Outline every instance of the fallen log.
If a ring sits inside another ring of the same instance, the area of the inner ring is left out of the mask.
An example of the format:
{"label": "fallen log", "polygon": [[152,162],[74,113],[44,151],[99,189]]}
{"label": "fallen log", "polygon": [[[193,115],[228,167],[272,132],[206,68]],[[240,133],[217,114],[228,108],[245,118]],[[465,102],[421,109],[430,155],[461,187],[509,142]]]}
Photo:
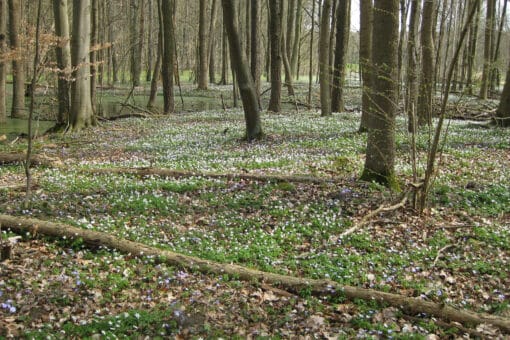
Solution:
{"label": "fallen log", "polygon": [[[41,155],[32,155],[30,160],[31,165],[41,165],[53,167],[59,166],[63,163],[59,159],[53,158],[47,156]],[[21,163],[26,161],[26,153],[0,153],[0,165],[14,164]]]}
{"label": "fallen log", "polygon": [[178,178],[205,177],[208,178],[233,179],[239,179],[255,181],[278,182],[318,184],[331,183],[339,183],[340,181],[333,178],[320,178],[309,176],[293,176],[271,175],[250,174],[242,173],[237,174],[233,173],[201,173],[177,170],[147,167],[141,168],[134,168],[118,167],[116,168],[103,168],[81,169],[80,172],[95,174],[129,174],[139,176],[156,176]]}
{"label": "fallen log", "polygon": [[52,237],[75,239],[80,239],[87,245],[96,247],[99,245],[135,256],[152,256],[156,262],[177,266],[190,270],[219,275],[227,275],[251,282],[259,282],[276,286],[284,290],[297,294],[306,291],[318,296],[340,296],[352,300],[356,299],[373,300],[402,309],[406,314],[413,314],[424,313],[448,321],[454,321],[466,325],[486,323],[497,327],[506,333],[510,333],[510,320],[501,317],[462,310],[443,304],[434,303],[417,298],[388,293],[375,290],[343,285],[331,280],[321,280],[295,277],[265,272],[233,264],[223,264],[152,247],[128,240],[118,238],[106,233],[83,229],[60,223],[55,223],[39,220],[0,214],[0,224],[5,228],[21,234],[29,234],[34,235],[41,234]]}

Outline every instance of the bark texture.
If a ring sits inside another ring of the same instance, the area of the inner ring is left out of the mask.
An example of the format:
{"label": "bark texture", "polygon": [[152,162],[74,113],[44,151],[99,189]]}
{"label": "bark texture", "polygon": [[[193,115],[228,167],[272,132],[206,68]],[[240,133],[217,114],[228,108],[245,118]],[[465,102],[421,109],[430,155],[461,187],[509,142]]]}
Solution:
{"label": "bark texture", "polygon": [[365,166],[361,179],[368,181],[375,181],[393,188],[397,185],[394,172],[395,148],[395,118],[397,110],[397,76],[397,64],[399,19],[399,7],[398,0],[375,0],[374,5],[373,44],[372,51],[373,77],[372,81],[373,91],[372,95],[373,103],[370,108],[368,123],[368,135]]}
{"label": "bark texture", "polygon": [[206,22],[206,0],[199,0],[199,21],[198,52],[199,56],[198,61],[198,89],[203,90],[207,90],[208,86],[208,80],[207,45]]}
{"label": "bark texture", "polygon": [[267,110],[274,112],[280,112],[281,108],[281,89],[282,85],[281,83],[282,59],[280,46],[282,34],[282,27],[281,23],[282,17],[282,7],[281,0],[271,0],[269,3],[269,23],[270,45],[270,67],[271,89],[269,105]]}
{"label": "bark texture", "polygon": [[9,24],[10,28],[9,33],[11,49],[15,51],[12,63],[13,89],[11,115],[12,118],[21,118],[26,117],[25,106],[25,71],[23,47],[21,43],[21,39],[22,34],[19,34],[22,30],[21,22],[22,4],[21,0],[8,0],[9,10]]}
{"label": "bark texture", "polygon": [[[6,100],[6,63],[0,59],[0,123],[5,122],[7,117]],[[7,4],[6,0],[0,0],[0,56],[6,51],[7,39],[7,15],[6,17],[7,9]]]}
{"label": "bark texture", "polygon": [[337,8],[336,35],[336,45],[334,59],[333,77],[332,104],[332,112],[342,112],[344,109],[343,86],[345,80],[346,56],[349,44],[350,26],[350,0],[344,0],[339,3]]}
{"label": "bark texture", "polygon": [[163,110],[164,114],[168,114],[173,113],[175,108],[174,95],[174,60],[175,52],[174,29],[173,2],[172,0],[161,0],[161,7],[159,21],[163,28],[162,56],[162,74],[163,88],[164,106]]}
{"label": "bark texture", "polygon": [[422,65],[420,83],[420,87],[418,99],[417,116],[418,124],[419,126],[430,125],[432,121],[432,109],[434,82],[434,55],[433,32],[434,22],[435,0],[425,0],[423,6],[423,10],[420,41],[421,41]]}
{"label": "bark texture", "polygon": [[148,246],[135,242],[118,238],[106,233],[82,229],[61,223],[53,223],[36,219],[31,219],[0,214],[0,224],[4,227],[21,234],[37,235],[41,234],[52,237],[73,239],[80,239],[89,246],[96,247],[100,245],[139,257],[153,257],[157,263],[163,263],[209,274],[233,276],[245,281],[254,282],[261,282],[279,287],[293,293],[298,294],[304,290],[318,296],[344,297],[350,300],[360,299],[379,302],[402,309],[406,313],[412,314],[425,313],[446,320],[475,325],[482,323],[487,323],[495,326],[505,332],[510,333],[510,320],[501,317],[460,310],[444,304],[439,304],[416,298],[362,288],[342,285],[332,280],[321,280],[295,277],[265,272],[233,264],[227,264],[214,262]]}
{"label": "bark texture", "polygon": [[233,0],[222,0],[222,5],[224,18],[224,22],[229,42],[231,54],[231,63],[234,70],[239,87],[240,94],[242,100],[246,126],[246,139],[249,141],[261,138],[263,134],[260,117],[259,103],[258,96],[255,89],[255,85],[250,73],[247,63],[243,56],[244,55],[240,41],[239,32],[236,24],[235,15],[235,6]]}
{"label": "bark texture", "polygon": [[510,127],[510,64],[507,71],[506,78],[504,87],[496,114],[496,120],[498,124],[503,127]]}
{"label": "bark texture", "polygon": [[331,116],[331,107],[330,64],[329,59],[330,61],[330,14],[332,5],[331,0],[324,0],[321,14],[320,23],[319,46],[319,71],[321,116]]}

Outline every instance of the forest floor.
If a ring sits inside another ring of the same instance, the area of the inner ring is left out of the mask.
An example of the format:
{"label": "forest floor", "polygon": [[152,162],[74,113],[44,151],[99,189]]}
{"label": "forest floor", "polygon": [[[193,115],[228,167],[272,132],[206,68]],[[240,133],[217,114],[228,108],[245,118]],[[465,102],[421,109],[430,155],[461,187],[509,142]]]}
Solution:
{"label": "forest floor", "polygon": [[[341,234],[382,204],[399,202],[401,193],[393,193],[376,184],[357,181],[363,166],[366,135],[358,134],[359,112],[348,112],[321,119],[316,111],[287,112],[283,114],[263,113],[264,140],[249,143],[242,141],[244,130],[243,113],[238,110],[175,114],[171,117],[109,121],[80,133],[39,137],[35,142],[35,153],[55,161],[55,166],[37,166],[32,169],[35,184],[30,208],[24,208],[25,191],[6,187],[24,182],[24,167],[18,163],[0,166],[0,211],[4,214],[37,218],[110,233],[115,236],[188,255],[225,263],[234,263],[261,270],[300,277],[332,279],[342,284],[375,289],[450,305],[458,308],[510,318],[510,129],[488,128],[475,120],[450,120],[442,148],[440,166],[430,195],[429,206],[421,216],[409,207],[377,215],[355,232],[342,238]],[[236,277],[208,275],[156,263],[153,258],[139,258],[101,247],[89,249],[79,240],[54,240],[41,236],[18,239],[11,258],[0,263],[0,337],[23,336],[39,338],[114,338],[118,337],[239,338],[415,338],[505,337],[497,328],[486,324],[476,326],[448,323],[425,314],[407,315],[403,310],[371,301],[313,297],[306,290],[297,296],[259,283],[239,281]],[[397,170],[403,191],[412,183],[411,145],[404,117],[397,118]],[[186,178],[166,178],[154,175],[141,177],[131,174],[92,174],[90,169],[129,168],[133,167],[190,171],[196,175]],[[210,177],[209,173],[266,175],[311,176],[325,180],[321,183],[227,178]],[[494,103],[472,104],[467,99],[453,111],[455,116],[469,111],[468,119],[483,119]],[[417,136],[418,168],[423,171],[430,133],[426,130]],[[25,150],[26,140],[0,143],[0,153]],[[3,239],[15,237],[14,233],[2,229]]]}

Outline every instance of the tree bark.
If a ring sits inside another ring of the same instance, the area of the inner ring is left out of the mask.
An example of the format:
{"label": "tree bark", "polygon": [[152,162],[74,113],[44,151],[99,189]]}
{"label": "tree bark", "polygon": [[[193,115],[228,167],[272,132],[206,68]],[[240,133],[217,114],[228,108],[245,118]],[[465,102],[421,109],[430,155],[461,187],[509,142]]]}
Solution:
{"label": "tree bark", "polygon": [[140,26],[140,22],[139,18],[142,6],[142,2],[135,0],[130,0],[130,21],[129,25],[130,29],[130,54],[131,76],[132,86],[140,86],[141,64],[141,52],[139,38]]}
{"label": "tree bark", "polygon": [[482,75],[479,97],[481,99],[487,99],[489,90],[490,75],[492,67],[493,36],[493,32],[495,11],[495,0],[487,0],[486,16],[485,31],[484,38],[485,36],[484,47],[484,59]]}
{"label": "tree bark", "polygon": [[174,62],[175,50],[174,29],[173,0],[161,0],[160,23],[163,28],[162,57],[162,71],[163,89],[164,105],[163,110],[164,114],[168,114],[173,113],[175,109],[174,94]]}
{"label": "tree bark", "polygon": [[90,86],[91,88],[90,93],[93,112],[94,114],[96,111],[96,100],[97,78],[97,68],[98,55],[97,46],[99,42],[99,7],[98,0],[92,0],[91,19],[91,41],[90,43],[92,48],[90,52]]}
{"label": "tree bark", "polygon": [[350,0],[343,0],[338,4],[337,11],[336,34],[336,44],[334,60],[333,76],[332,105],[332,112],[342,112],[344,108],[343,87],[345,79],[346,56],[349,44],[350,26]]}
{"label": "tree bark", "polygon": [[467,68],[466,81],[467,93],[472,96],[473,92],[473,77],[477,45],[478,37],[478,30],[480,18],[480,12],[481,2],[476,0],[471,0],[470,3],[471,5],[477,2],[477,9],[475,14],[475,18],[470,25],[469,35]]}
{"label": "tree bark", "polygon": [[505,84],[503,90],[498,108],[496,112],[496,121],[499,126],[506,127],[510,127],[510,66],[509,64],[507,71]]}
{"label": "tree bark", "polygon": [[[285,0],[281,0],[282,5],[282,9],[281,13],[282,17],[282,32],[281,45],[280,47],[285,76],[285,84],[288,90],[288,96],[294,96],[293,75],[291,69],[288,52],[289,46],[289,38],[286,37],[289,31],[288,26],[287,28],[288,22],[287,18],[290,13],[287,13],[286,4]],[[294,30],[290,30],[292,32]]]}
{"label": "tree bark", "polygon": [[296,11],[294,26],[294,35],[293,39],[291,52],[290,56],[291,70],[293,75],[299,80],[298,64],[299,58],[299,53],[301,38],[302,16],[303,11],[303,7],[302,0],[297,0],[296,7],[295,11]]}
{"label": "tree bark", "polygon": [[314,44],[315,18],[315,14],[316,2],[317,1],[313,0],[312,3],[311,22],[312,20],[310,34],[309,58],[309,65],[308,84],[308,88],[307,103],[310,108],[311,106],[312,96],[312,92],[313,72],[314,74],[313,66]]}
{"label": "tree bark", "polygon": [[282,27],[281,23],[282,19],[282,7],[281,0],[270,0],[269,3],[270,53],[270,66],[271,88],[270,98],[268,110],[274,112],[281,112],[281,82],[282,60],[281,51]]}
{"label": "tree bark", "polygon": [[259,96],[261,84],[260,79],[261,71],[261,67],[259,45],[260,47],[259,30],[260,8],[259,0],[251,0],[251,11],[251,45],[250,52],[251,50],[250,63],[250,69],[253,80],[254,79],[257,96]]}
{"label": "tree bark", "polygon": [[[0,124],[5,123],[7,118],[6,97],[6,62],[0,58]],[[7,4],[6,0],[0,0],[0,55],[6,52],[7,40],[7,15],[6,17],[7,9]]]}
{"label": "tree bark", "polygon": [[416,69],[417,65],[416,56],[417,52],[416,45],[416,35],[418,31],[420,4],[419,0],[411,0],[410,8],[409,33],[407,45],[407,72],[405,104],[405,110],[408,115],[408,131],[414,133],[416,130],[416,119],[417,89],[417,74]]}
{"label": "tree bark", "polygon": [[424,0],[421,30],[421,42],[422,64],[418,101],[417,114],[418,126],[431,125],[432,121],[433,98],[434,82],[434,62],[433,58],[434,54],[433,33],[433,29],[435,5],[435,0]]}
{"label": "tree bark", "polygon": [[330,22],[331,0],[324,0],[322,10],[320,21],[319,48],[319,66],[320,96],[321,116],[329,116],[333,113],[331,111],[330,68],[330,28],[329,24]]}
{"label": "tree bark", "polygon": [[299,294],[303,291],[308,291],[317,296],[342,297],[350,300],[361,299],[371,301],[375,301],[402,309],[404,313],[414,314],[423,313],[446,320],[458,322],[464,324],[476,324],[486,323],[497,327],[506,333],[510,333],[510,320],[493,315],[479,314],[462,310],[443,304],[434,303],[417,298],[363,288],[342,285],[335,281],[293,277],[285,275],[270,273],[233,264],[219,263],[148,246],[140,243],[118,238],[109,234],[75,227],[61,223],[54,223],[41,220],[18,217],[0,214],[0,223],[3,227],[20,234],[43,235],[60,239],[64,238],[73,240],[80,239],[88,246],[96,247],[100,245],[110,249],[115,249],[121,252],[139,257],[151,257],[158,263],[162,263],[208,274],[227,275],[249,282],[261,282],[279,287],[295,294]]}
{"label": "tree bark", "polygon": [[22,25],[21,27],[22,4],[21,0],[8,0],[9,10],[9,33],[11,49],[15,52],[12,62],[12,68],[13,88],[11,118],[21,118],[26,117],[25,106],[25,74],[24,55],[23,46],[21,46],[21,38]]}
{"label": "tree bark", "polygon": [[60,40],[60,41],[56,48],[56,55],[58,70],[58,105],[57,124],[61,126],[66,126],[69,120],[70,104],[70,87],[71,65],[71,55],[69,39],[70,39],[69,29],[68,6],[67,0],[53,0],[53,8],[55,24],[55,31]]}
{"label": "tree bark", "polygon": [[[162,47],[163,37],[163,29],[162,24],[160,21],[158,27],[158,34],[157,53],[156,62],[154,66],[153,73],[151,80],[151,85],[148,103],[147,108],[152,111],[155,108],[159,76],[160,76],[162,65],[162,51],[163,45]],[[158,17],[159,18],[161,17],[160,13],[161,9],[158,3],[157,5]]]}
{"label": "tree bark", "polygon": [[398,0],[374,0],[374,11],[372,59],[373,69],[373,102],[371,106],[368,124],[368,134],[365,165],[361,179],[367,181],[375,181],[394,189],[399,187],[394,173],[395,150],[395,118],[397,110],[397,65],[399,21],[399,7]]}
{"label": "tree bark", "polygon": [[198,54],[199,52],[198,61],[198,90],[207,90],[208,84],[207,45],[206,22],[206,13],[207,11],[206,0],[199,0],[199,19]]}
{"label": "tree bark", "polygon": [[216,83],[216,72],[215,65],[216,55],[215,51],[216,43],[216,30],[217,12],[217,8],[218,0],[212,0],[212,4],[211,8],[209,28],[209,36],[208,55],[209,61],[208,69],[209,75],[209,82],[212,84]]}
{"label": "tree bark", "polygon": [[91,97],[90,69],[89,62],[91,21],[90,15],[91,5],[90,0],[73,0],[73,32],[71,42],[71,58],[73,70],[73,77],[74,81],[71,87],[71,97],[70,128],[74,131],[79,131],[94,124]]}
{"label": "tree bark", "polygon": [[372,89],[371,80],[371,72],[372,68],[371,64],[372,52],[372,35],[373,13],[373,0],[361,0],[360,17],[360,38],[359,46],[360,44],[359,53],[360,67],[362,86],[362,112],[359,132],[366,132],[368,128],[368,123],[371,100],[371,87]]}
{"label": "tree bark", "polygon": [[243,51],[240,43],[240,39],[235,18],[235,6],[233,0],[222,0],[222,4],[224,20],[224,24],[227,32],[231,54],[231,63],[234,70],[239,87],[240,94],[242,100],[246,126],[246,140],[251,141],[255,139],[260,139],[263,135],[260,117],[259,102],[254,83],[249,71],[248,65],[243,56]]}

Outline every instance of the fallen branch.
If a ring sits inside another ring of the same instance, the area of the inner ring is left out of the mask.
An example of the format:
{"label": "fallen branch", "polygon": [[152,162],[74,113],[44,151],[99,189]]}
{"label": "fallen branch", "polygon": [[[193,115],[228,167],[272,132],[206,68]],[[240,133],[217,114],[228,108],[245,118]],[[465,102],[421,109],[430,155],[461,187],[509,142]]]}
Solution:
{"label": "fallen branch", "polygon": [[253,174],[213,173],[201,173],[185,171],[156,168],[149,167],[145,168],[127,168],[121,167],[119,168],[108,168],[86,169],[81,169],[82,172],[94,174],[130,174],[140,176],[157,176],[179,178],[202,177],[211,178],[234,179],[252,180],[255,181],[301,183],[321,184],[328,183],[337,183],[341,181],[331,178],[319,178],[308,176],[290,176],[268,175]]}
{"label": "fallen branch", "polygon": [[363,217],[360,222],[357,223],[352,227],[348,229],[338,236],[341,238],[351,234],[361,228],[369,222],[371,218],[382,212],[387,212],[394,211],[400,208],[404,207],[408,200],[409,192],[406,192],[400,202],[394,205],[388,206],[384,204],[380,206]]}
{"label": "fallen branch", "polygon": [[351,300],[358,299],[373,300],[402,309],[406,313],[412,314],[425,313],[446,320],[458,322],[465,325],[487,323],[495,326],[505,332],[510,333],[510,320],[501,317],[460,310],[444,304],[435,303],[416,298],[351,286],[344,286],[334,281],[300,278],[272,273],[269,273],[232,264],[223,264],[152,247],[131,241],[117,238],[110,234],[78,228],[61,223],[53,223],[41,220],[18,217],[0,214],[0,223],[4,228],[8,228],[17,233],[34,235],[41,234],[48,236],[60,238],[80,239],[87,245],[97,246],[99,244],[103,246],[136,256],[150,256],[157,262],[181,267],[190,270],[219,275],[225,274],[250,282],[260,282],[277,286],[283,290],[297,294],[306,291],[319,296],[341,296]]}
{"label": "fallen branch", "polygon": [[[61,161],[59,159],[46,156],[42,155],[32,155],[31,158],[30,165],[43,165],[47,166],[56,167],[61,165]],[[0,165],[13,164],[25,162],[26,158],[26,153],[0,153]]]}

